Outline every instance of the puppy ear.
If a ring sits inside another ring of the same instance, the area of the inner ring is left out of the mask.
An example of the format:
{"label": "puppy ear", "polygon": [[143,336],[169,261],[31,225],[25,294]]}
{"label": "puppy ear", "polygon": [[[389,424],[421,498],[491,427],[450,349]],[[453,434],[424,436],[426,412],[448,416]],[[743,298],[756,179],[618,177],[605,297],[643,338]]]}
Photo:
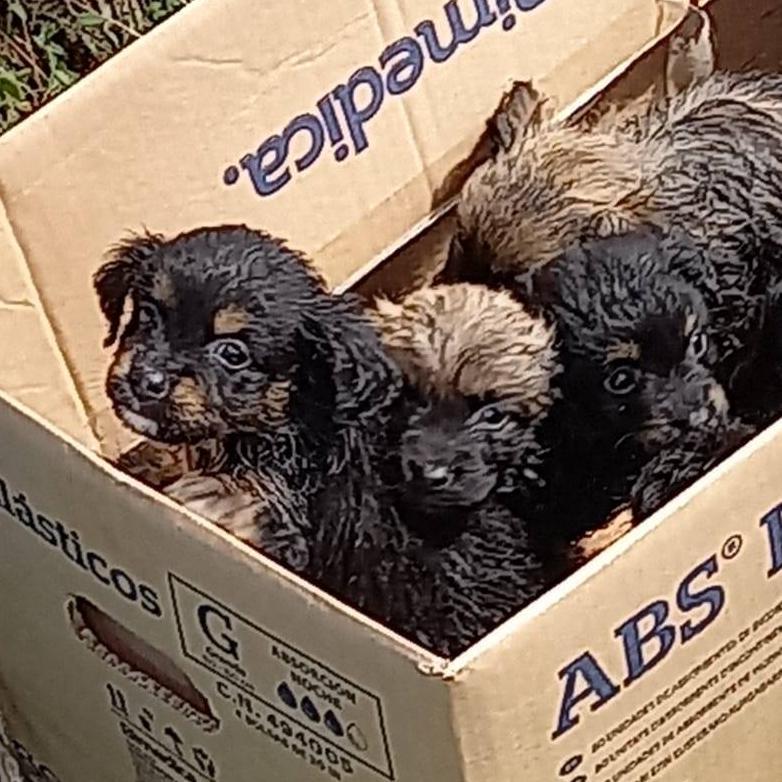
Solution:
{"label": "puppy ear", "polygon": [[162,242],[162,238],[150,235],[137,236],[117,244],[109,253],[109,259],[94,275],[93,282],[99,301],[100,308],[109,325],[109,333],[104,342],[104,348],[112,345],[116,340],[126,300],[134,288],[138,266],[141,260],[149,256]]}
{"label": "puppy ear", "polygon": [[333,431],[334,415],[337,403],[337,388],[334,376],[336,369],[336,360],[333,348],[321,324],[315,319],[308,319],[298,328],[295,339],[296,359],[298,363],[294,376],[294,389],[291,402],[293,419],[303,422],[307,432],[320,440],[328,442]]}
{"label": "puppy ear", "polygon": [[504,94],[498,108],[488,122],[489,133],[496,150],[509,151],[519,137],[528,129],[539,125],[542,118],[541,110],[544,102],[539,93],[527,82],[516,81],[508,92]]}
{"label": "puppy ear", "polygon": [[716,68],[716,55],[711,33],[711,21],[709,15],[703,10],[692,5],[684,19],[669,41],[666,58],[666,95],[670,98],[700,83],[713,74]]}

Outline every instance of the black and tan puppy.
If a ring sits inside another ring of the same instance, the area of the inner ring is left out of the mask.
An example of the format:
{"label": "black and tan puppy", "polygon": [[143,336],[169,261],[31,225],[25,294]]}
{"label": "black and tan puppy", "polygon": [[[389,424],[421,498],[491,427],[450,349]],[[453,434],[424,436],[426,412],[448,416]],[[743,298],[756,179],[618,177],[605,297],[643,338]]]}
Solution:
{"label": "black and tan puppy", "polygon": [[639,517],[649,514],[713,464],[750,432],[732,418],[725,391],[717,376],[723,358],[714,335],[721,333],[699,288],[687,279],[688,270],[699,265],[699,254],[684,235],[667,235],[648,227],[625,235],[584,242],[573,247],[536,276],[536,294],[550,306],[559,330],[564,367],[563,410],[557,422],[563,474],[558,500],[570,500],[570,509],[561,518],[600,520],[625,498],[631,500]]}
{"label": "black and tan puppy", "polygon": [[[119,343],[108,374],[107,391],[117,416],[134,431],[164,443],[194,443],[214,439],[221,445],[205,473],[218,478],[225,490],[219,511],[227,527],[241,527],[247,539],[294,570],[317,577],[324,574],[327,561],[336,580],[336,560],[362,550],[363,522],[371,521],[361,516],[372,490],[371,468],[373,449],[381,442],[388,409],[398,395],[399,371],[385,355],[376,334],[351,297],[330,296],[318,274],[304,258],[270,235],[238,225],[199,229],[170,239],[147,235],[120,244],[95,277],[95,285],[110,328],[106,344]],[[209,503],[200,486],[177,484],[169,489],[173,497]],[[261,486],[275,490],[260,504],[272,513],[252,518],[252,499]],[[322,502],[339,500],[340,515],[331,514]],[[240,522],[229,517],[234,505],[244,508]],[[237,487],[248,502],[235,498]]]}
{"label": "black and tan puppy", "polygon": [[386,348],[402,369],[405,383],[414,396],[400,438],[401,465],[405,488],[418,513],[470,508],[495,495],[506,495],[532,489],[542,481],[541,469],[545,448],[540,437],[540,428],[558,397],[558,382],[561,368],[555,344],[555,330],[543,318],[534,316],[508,293],[470,284],[421,288],[397,303],[378,298],[375,321]]}

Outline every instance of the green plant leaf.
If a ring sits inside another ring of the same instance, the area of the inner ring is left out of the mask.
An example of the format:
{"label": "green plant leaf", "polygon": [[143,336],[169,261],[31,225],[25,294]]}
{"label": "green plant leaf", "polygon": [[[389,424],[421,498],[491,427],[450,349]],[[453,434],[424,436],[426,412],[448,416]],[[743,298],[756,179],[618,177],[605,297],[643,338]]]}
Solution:
{"label": "green plant leaf", "polygon": [[105,18],[99,14],[88,12],[79,15],[77,19],[78,24],[83,27],[96,27],[105,25],[107,23]]}

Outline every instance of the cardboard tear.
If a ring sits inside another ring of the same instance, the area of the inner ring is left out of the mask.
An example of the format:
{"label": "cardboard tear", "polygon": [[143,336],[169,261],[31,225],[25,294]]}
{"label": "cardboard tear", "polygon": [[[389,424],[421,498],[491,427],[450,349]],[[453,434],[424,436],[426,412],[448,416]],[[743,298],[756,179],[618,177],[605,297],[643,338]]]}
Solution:
{"label": "cardboard tear", "polygon": [[164,702],[208,733],[216,731],[221,724],[212,712],[207,699],[173,660],[104,612],[83,596],[72,596],[65,605],[71,629],[85,646],[126,679]]}

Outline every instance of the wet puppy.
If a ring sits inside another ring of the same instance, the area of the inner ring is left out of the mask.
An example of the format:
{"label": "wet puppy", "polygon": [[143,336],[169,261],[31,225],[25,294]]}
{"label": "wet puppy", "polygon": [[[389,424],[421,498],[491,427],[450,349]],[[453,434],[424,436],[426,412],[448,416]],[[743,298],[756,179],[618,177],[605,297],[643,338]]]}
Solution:
{"label": "wet puppy", "polygon": [[[713,334],[720,332],[698,287],[688,281],[684,272],[699,263],[699,254],[684,235],[666,234],[647,227],[625,235],[578,243],[539,273],[533,286],[542,301],[546,301],[557,323],[565,371],[562,384],[564,403],[558,422],[558,459],[562,471],[559,490],[554,492],[554,513],[586,529],[630,499],[639,517],[647,515],[723,456],[723,443],[736,444],[748,432],[732,418],[725,392],[716,375],[723,358]],[[650,481],[658,488],[645,488]]]}
{"label": "wet puppy", "polygon": [[552,326],[534,316],[508,294],[477,285],[462,284],[427,288],[416,291],[397,304],[382,299],[377,302],[377,325],[387,350],[401,368],[412,400],[401,436],[401,464],[406,490],[419,512],[472,507],[495,495],[519,493],[540,483],[544,448],[538,431],[558,396],[557,381],[561,371]]}
{"label": "wet puppy", "polygon": [[458,653],[538,596],[548,583],[526,519],[509,500],[521,498],[530,501],[542,484],[545,449],[539,437],[540,426],[556,399],[556,379],[560,369],[552,329],[540,319],[533,317],[508,294],[465,284],[419,289],[398,303],[379,299],[375,321],[385,346],[402,370],[407,393],[392,422],[399,449],[390,455],[398,469],[389,487],[403,522],[412,532],[400,581],[409,584],[407,597],[417,639],[446,657]]}
{"label": "wet puppy", "polygon": [[[106,345],[118,344],[107,378],[107,392],[117,415],[132,430],[166,444],[217,441],[213,463],[202,470],[224,487],[215,512],[226,528],[243,529],[243,536],[270,556],[329,587],[344,589],[350,568],[365,572],[359,555],[372,547],[364,541],[376,533],[382,516],[373,497],[373,452],[382,442],[389,409],[399,393],[399,371],[386,356],[375,333],[352,298],[332,296],[307,260],[272,236],[240,225],[198,229],[172,238],[144,235],[120,244],[94,277],[101,307],[110,327]],[[203,490],[189,478],[168,490],[174,498],[188,498],[202,510],[209,501]],[[339,514],[333,513],[328,503],[338,504]]]}

